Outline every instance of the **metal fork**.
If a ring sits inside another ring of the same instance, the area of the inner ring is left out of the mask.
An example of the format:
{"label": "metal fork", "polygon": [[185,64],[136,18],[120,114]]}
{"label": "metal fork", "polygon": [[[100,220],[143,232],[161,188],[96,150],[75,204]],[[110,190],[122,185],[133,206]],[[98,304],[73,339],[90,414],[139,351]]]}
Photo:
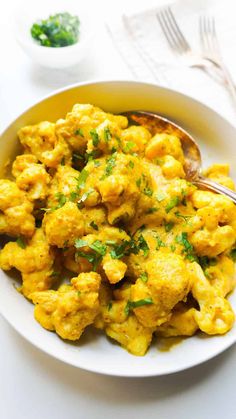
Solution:
{"label": "metal fork", "polygon": [[167,8],[160,9],[156,16],[159,22],[160,26],[167,41],[171,50],[176,54],[181,56],[185,61],[188,66],[192,67],[196,67],[201,69],[217,80],[222,82],[222,72],[219,64],[214,61],[212,57],[209,59],[198,53],[193,51],[190,45],[186,39],[181,31],[172,11],[170,7],[165,7]]}
{"label": "metal fork", "polygon": [[211,16],[201,16],[199,20],[199,30],[200,40],[202,48],[204,55],[218,64],[219,68],[221,68],[224,79],[224,85],[228,89],[235,106],[236,104],[236,89],[231,75],[229,71],[225,65],[221,54],[220,47],[216,31],[215,19]]}

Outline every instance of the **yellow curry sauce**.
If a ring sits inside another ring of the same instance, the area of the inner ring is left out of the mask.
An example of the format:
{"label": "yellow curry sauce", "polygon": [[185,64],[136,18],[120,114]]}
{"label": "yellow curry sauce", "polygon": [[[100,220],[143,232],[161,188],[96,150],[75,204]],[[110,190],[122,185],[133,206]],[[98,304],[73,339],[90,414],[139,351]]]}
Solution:
{"label": "yellow curry sauce", "polygon": [[[21,293],[35,304],[35,318],[45,328],[55,332],[64,339],[78,340],[88,324],[100,329],[134,355],[144,355],[151,343],[153,336],[162,337],[192,336],[199,329],[209,335],[226,333],[234,324],[234,313],[226,297],[235,286],[234,264],[236,231],[236,207],[227,197],[200,190],[185,179],[183,152],[179,138],[165,132],[159,132],[153,136],[145,127],[129,125],[126,117],[109,114],[91,105],[77,103],[69,114],[55,123],[45,122],[20,128],[19,139],[23,148],[22,154],[17,156],[11,167],[15,180],[0,179],[0,233],[9,236],[9,241],[0,252],[0,265],[3,270],[9,270],[14,267],[21,272],[22,280]],[[215,164],[206,171],[207,176],[233,189],[234,185],[228,174],[228,165]],[[69,283],[62,283],[65,269],[74,276]]]}

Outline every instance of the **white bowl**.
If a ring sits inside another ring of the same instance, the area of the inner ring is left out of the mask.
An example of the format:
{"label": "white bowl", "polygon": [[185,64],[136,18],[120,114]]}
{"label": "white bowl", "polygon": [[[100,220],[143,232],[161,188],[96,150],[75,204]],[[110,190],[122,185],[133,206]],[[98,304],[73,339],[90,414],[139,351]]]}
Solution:
{"label": "white bowl", "polygon": [[[82,12],[77,1],[66,1],[58,0],[54,2],[42,0],[39,2],[27,2],[27,8],[22,2],[20,7],[18,7],[14,14],[13,25],[16,39],[27,55],[35,62],[45,67],[61,69],[74,66],[83,60],[89,51],[94,34],[94,28],[95,26],[92,17]],[[69,12],[70,14],[78,16],[80,20],[80,34],[79,41],[75,44],[65,47],[55,48],[42,46],[35,41],[32,37],[30,31],[32,25],[39,20],[47,18],[51,15],[62,12]]]}
{"label": "white bowl", "polygon": [[[17,144],[16,132],[23,125],[36,123],[42,120],[54,121],[67,113],[76,102],[95,104],[106,110],[117,113],[133,109],[140,109],[158,112],[177,122],[191,133],[198,140],[202,150],[204,165],[214,161],[230,162],[235,178],[236,172],[234,157],[236,130],[222,117],[198,101],[172,90],[145,83],[124,81],[109,81],[107,82],[93,82],[73,86],[52,94],[29,109],[11,124],[1,137],[1,144],[0,167],[2,171],[7,158],[16,152]],[[201,363],[222,352],[236,341],[236,326],[224,336],[205,337],[204,339],[199,335],[184,340],[167,352],[160,352],[155,343],[144,357],[135,357],[107,339],[104,335],[93,330],[86,332],[78,344],[69,344],[60,339],[56,334],[46,331],[33,318],[33,305],[20,295],[13,286],[14,281],[6,272],[0,272],[0,311],[5,318],[20,334],[37,347],[56,358],[74,366],[92,371],[110,375],[134,377],[163,375],[183,370]],[[236,293],[234,292],[229,298],[236,313]]]}

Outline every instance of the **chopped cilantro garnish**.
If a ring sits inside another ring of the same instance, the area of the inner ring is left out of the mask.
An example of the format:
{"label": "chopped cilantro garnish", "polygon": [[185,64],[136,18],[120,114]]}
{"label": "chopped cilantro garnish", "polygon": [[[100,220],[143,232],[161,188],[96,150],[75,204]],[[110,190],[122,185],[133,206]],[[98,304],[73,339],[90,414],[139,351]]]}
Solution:
{"label": "chopped cilantro garnish", "polygon": [[176,237],[175,239],[176,243],[180,244],[184,247],[183,252],[184,253],[185,253],[187,259],[191,261],[193,261],[198,260],[198,259],[194,253],[194,249],[192,244],[189,241],[186,232],[183,232],[177,236]]}
{"label": "chopped cilantro garnish", "polygon": [[106,242],[107,244],[112,246],[113,247],[111,251],[110,252],[111,257],[114,259],[119,259],[125,256],[127,256],[131,254],[132,253],[136,254],[140,251],[139,250],[134,240],[132,238],[130,241],[126,240],[123,241],[119,244],[115,244],[110,242],[112,241],[108,241],[111,243]]}
{"label": "chopped cilantro garnish", "polygon": [[86,253],[82,251],[77,251],[76,254],[77,257],[82,257],[88,260],[93,266],[93,270],[96,271],[98,265],[101,261],[106,252],[106,245],[104,245],[101,241],[97,240],[91,244],[89,244],[84,240],[80,239],[76,239],[75,241],[75,245],[76,249],[80,249],[80,248],[88,246],[88,247],[95,252],[91,253]]}
{"label": "chopped cilantro garnish", "polygon": [[158,212],[158,208],[154,207],[149,208],[146,212],[146,214],[152,214],[156,212],[157,210]]}
{"label": "chopped cilantro garnish", "polygon": [[41,46],[54,48],[63,47],[77,43],[79,39],[80,29],[80,21],[78,17],[67,12],[57,13],[53,15],[50,15],[47,19],[43,19],[33,24],[30,29],[31,35]]}
{"label": "chopped cilantro garnish", "polygon": [[143,191],[144,193],[144,194],[150,197],[153,195],[153,190],[148,187],[146,187],[146,189],[145,187]]}
{"label": "chopped cilantro garnish", "polygon": [[113,305],[111,301],[110,301],[107,306],[107,310],[110,311],[112,309],[112,305]]}
{"label": "chopped cilantro garnish", "polygon": [[190,215],[184,215],[182,214],[178,211],[175,212],[176,217],[183,219],[185,222],[187,224],[189,220],[192,216]]}
{"label": "chopped cilantro garnish", "polygon": [[61,160],[60,164],[63,166],[65,166],[65,158],[64,156]]}
{"label": "chopped cilantro garnish", "polygon": [[173,253],[176,249],[176,246],[172,244],[171,244],[170,248]]}
{"label": "chopped cilantro garnish", "polygon": [[83,169],[80,173],[77,179],[76,178],[77,182],[77,188],[79,189],[84,188],[87,178],[89,174],[87,170],[85,169]]}
{"label": "chopped cilantro garnish", "polygon": [[207,256],[201,256],[203,257],[198,257],[198,262],[201,266],[203,270],[204,270],[210,266],[215,266],[217,263],[217,259],[215,258],[210,258]]}
{"label": "chopped cilantro garnish", "polygon": [[172,222],[166,223],[165,221],[164,228],[165,226],[165,231],[168,232],[170,232],[174,226],[174,223]]}
{"label": "chopped cilantro garnish", "polygon": [[81,135],[79,136],[84,137],[84,134],[82,129],[80,128],[79,128],[73,133],[76,135]]}
{"label": "chopped cilantro garnish", "polygon": [[94,230],[98,231],[98,226],[97,225],[93,220],[90,224],[90,225]]}
{"label": "chopped cilantro garnish", "polygon": [[99,240],[94,241],[91,245],[88,246],[97,253],[101,255],[102,256],[104,256],[106,253],[107,248],[105,244],[104,244]]}
{"label": "chopped cilantro garnish", "polygon": [[146,283],[148,280],[148,276],[147,272],[144,272],[140,274],[140,279],[144,282]]}
{"label": "chopped cilantro garnish", "polygon": [[131,310],[142,306],[147,305],[153,304],[153,302],[152,298],[148,297],[143,299],[135,301],[128,301],[125,308],[125,314],[128,316]]}
{"label": "chopped cilantro garnish", "polygon": [[133,169],[134,167],[134,162],[133,161],[129,161],[129,163],[128,163],[130,168]]}
{"label": "chopped cilantro garnish", "polygon": [[172,198],[171,199],[167,205],[166,205],[165,209],[166,213],[168,213],[176,206],[180,203],[179,197],[176,196]]}
{"label": "chopped cilantro garnish", "polygon": [[26,248],[26,244],[24,238],[22,237],[18,237],[16,241],[17,244],[20,248],[24,249]]}
{"label": "chopped cilantro garnish", "polygon": [[230,253],[230,256],[233,261],[236,262],[236,249],[232,249]]}
{"label": "chopped cilantro garnish", "polygon": [[77,198],[78,200],[78,193],[74,191],[73,190],[70,194],[70,201],[74,202],[74,200],[75,202]]}
{"label": "chopped cilantro garnish", "polygon": [[82,247],[88,246],[88,243],[84,240],[80,239],[76,239],[75,241],[75,245],[76,249],[78,249]]}
{"label": "chopped cilantro garnish", "polygon": [[145,258],[148,255],[149,251],[150,250],[148,245],[142,234],[139,237],[138,241],[138,245],[139,249],[143,251],[144,255]]}
{"label": "chopped cilantro garnish", "polygon": [[156,250],[159,250],[161,246],[162,247],[165,247],[165,243],[161,240],[159,236],[156,236],[157,246],[156,245]]}
{"label": "chopped cilantro garnish", "polygon": [[136,184],[138,188],[140,188],[141,182],[141,178],[140,178],[136,180]]}
{"label": "chopped cilantro garnish", "polygon": [[83,204],[87,199],[90,194],[94,192],[94,189],[93,188],[89,188],[88,191],[84,192],[80,199],[78,200],[78,204],[77,202],[79,209],[82,203]]}
{"label": "chopped cilantro garnish", "polygon": [[95,167],[99,167],[101,165],[100,161],[96,160],[93,161]]}
{"label": "chopped cilantro garnish", "polygon": [[113,169],[116,163],[116,153],[115,153],[106,160],[107,164],[105,169],[105,173],[102,177],[101,180],[102,180],[111,175]]}
{"label": "chopped cilantro garnish", "polygon": [[77,292],[77,296],[80,297],[81,295],[81,291],[78,290]]}
{"label": "chopped cilantro garnish", "polygon": [[54,208],[52,209],[58,209],[64,206],[67,200],[66,196],[63,193],[59,192],[55,194],[56,198],[57,198],[58,202],[57,206]]}
{"label": "chopped cilantro garnish", "polygon": [[112,137],[112,135],[110,131],[109,127],[105,127],[104,130],[104,139],[107,143]]}
{"label": "chopped cilantro garnish", "polygon": [[125,144],[124,151],[124,152],[128,152],[132,150],[135,146],[135,143],[131,141],[129,141]]}
{"label": "chopped cilantro garnish", "polygon": [[93,145],[96,147],[98,145],[99,141],[99,136],[96,130],[94,129],[93,128],[90,132],[90,134],[92,138]]}

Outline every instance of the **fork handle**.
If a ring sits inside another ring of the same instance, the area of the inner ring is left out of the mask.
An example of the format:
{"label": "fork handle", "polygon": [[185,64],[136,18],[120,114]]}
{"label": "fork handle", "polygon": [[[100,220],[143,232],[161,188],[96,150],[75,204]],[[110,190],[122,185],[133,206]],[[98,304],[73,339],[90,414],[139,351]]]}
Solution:
{"label": "fork handle", "polygon": [[229,198],[236,204],[236,192],[216,182],[215,182],[208,178],[202,177],[204,176],[199,176],[198,178],[193,181],[193,183],[201,189],[206,189],[226,196]]}
{"label": "fork handle", "polygon": [[236,89],[233,78],[232,77],[229,71],[226,66],[222,63],[222,69],[225,77],[225,81],[229,92],[233,101],[235,106],[236,106]]}

